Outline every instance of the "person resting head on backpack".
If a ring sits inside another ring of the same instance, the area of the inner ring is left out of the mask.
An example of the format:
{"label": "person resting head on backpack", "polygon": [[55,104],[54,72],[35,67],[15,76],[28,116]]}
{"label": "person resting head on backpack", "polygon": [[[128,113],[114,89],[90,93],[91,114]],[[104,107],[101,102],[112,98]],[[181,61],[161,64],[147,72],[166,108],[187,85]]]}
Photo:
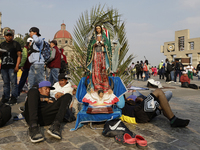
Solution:
{"label": "person resting head on backpack", "polygon": [[[161,90],[159,89],[157,89],[151,93],[146,97],[140,93],[135,91],[133,93],[135,101],[131,100],[133,98],[129,97],[125,100],[125,101],[131,105],[135,105],[132,109],[131,107],[131,111],[134,111],[135,118],[137,123],[145,123],[150,121],[155,117],[160,114],[161,114],[161,111],[163,111],[164,116],[169,119],[171,127],[184,127],[188,125],[190,121],[190,120],[186,119],[188,120],[181,119],[175,116],[171,109],[171,108],[168,102],[171,98],[172,96],[172,92],[170,91],[165,92],[165,93]],[[125,109],[126,111],[126,108],[122,108]]]}

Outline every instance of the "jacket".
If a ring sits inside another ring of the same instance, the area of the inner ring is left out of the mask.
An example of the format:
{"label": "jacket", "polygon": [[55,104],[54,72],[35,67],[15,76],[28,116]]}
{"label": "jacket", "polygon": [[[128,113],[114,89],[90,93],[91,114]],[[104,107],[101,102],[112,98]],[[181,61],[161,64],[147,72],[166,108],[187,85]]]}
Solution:
{"label": "jacket", "polygon": [[[45,61],[42,55],[41,54],[41,59],[40,57],[40,50],[41,50],[43,49],[43,47],[44,39],[41,38],[36,35],[34,35],[32,36],[33,40],[32,45],[31,45],[35,51],[37,51],[39,52],[35,52],[31,53],[29,57],[28,58],[29,62],[35,64],[44,64],[44,60]],[[41,49],[39,50],[39,48]]]}
{"label": "jacket", "polygon": [[52,86],[56,89],[54,90],[50,90],[50,96],[55,98],[55,94],[58,92],[65,94],[68,93],[72,95],[73,87],[72,89],[71,84],[69,81],[65,86],[61,87],[59,84],[59,82],[57,82]]}
{"label": "jacket", "polygon": [[49,59],[48,61],[47,59],[47,63],[49,63],[48,66],[50,68],[61,68],[61,52],[57,46],[54,46],[52,51],[51,56]]}

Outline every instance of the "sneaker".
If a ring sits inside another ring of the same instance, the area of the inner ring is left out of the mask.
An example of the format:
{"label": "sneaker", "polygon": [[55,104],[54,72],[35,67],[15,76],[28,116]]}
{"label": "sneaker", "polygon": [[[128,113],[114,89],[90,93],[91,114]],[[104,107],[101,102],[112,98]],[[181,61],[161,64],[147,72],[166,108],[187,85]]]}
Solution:
{"label": "sneaker", "polygon": [[17,104],[17,98],[16,98],[13,96],[11,96],[11,98],[9,102],[6,104],[11,105]]}
{"label": "sneaker", "polygon": [[9,99],[5,99],[5,96],[3,94],[2,97],[1,101],[2,103],[6,103],[10,100]]}
{"label": "sneaker", "polygon": [[52,136],[58,139],[61,139],[60,124],[61,123],[56,123],[54,122],[48,130],[47,133],[48,133]]}
{"label": "sneaker", "polygon": [[19,111],[22,112],[26,111],[25,110],[25,106],[21,106],[20,108],[19,106]]}
{"label": "sneaker", "polygon": [[38,126],[34,126],[36,127],[29,127],[29,137],[31,141],[31,142],[35,143],[43,141],[44,139],[43,135],[42,135]]}

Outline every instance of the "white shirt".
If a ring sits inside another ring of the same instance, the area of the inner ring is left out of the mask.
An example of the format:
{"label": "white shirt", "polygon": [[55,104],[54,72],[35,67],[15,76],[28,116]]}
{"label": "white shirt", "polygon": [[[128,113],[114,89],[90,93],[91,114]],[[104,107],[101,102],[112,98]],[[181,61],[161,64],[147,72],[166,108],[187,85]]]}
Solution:
{"label": "white shirt", "polygon": [[52,86],[56,89],[54,90],[50,90],[50,96],[55,98],[55,94],[59,92],[64,94],[68,93],[72,95],[73,87],[72,89],[71,84],[69,81],[65,86],[61,87],[59,83],[60,82],[57,82]]}
{"label": "white shirt", "polygon": [[189,65],[186,67],[187,70],[192,72],[194,67]]}

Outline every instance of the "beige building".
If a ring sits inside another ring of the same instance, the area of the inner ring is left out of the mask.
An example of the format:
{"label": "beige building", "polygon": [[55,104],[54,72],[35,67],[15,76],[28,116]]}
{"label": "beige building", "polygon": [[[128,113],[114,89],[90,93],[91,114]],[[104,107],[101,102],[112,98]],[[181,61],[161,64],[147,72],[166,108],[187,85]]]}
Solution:
{"label": "beige building", "polygon": [[175,59],[179,59],[184,64],[182,65],[187,65],[192,62],[192,66],[196,67],[198,63],[200,60],[200,37],[198,38],[190,38],[190,36],[189,29],[184,29],[186,30],[175,31],[175,41],[171,41],[167,42],[164,43],[164,46],[161,46],[160,52],[165,54],[164,55],[170,60],[168,61],[172,61]]}
{"label": "beige building", "polygon": [[64,54],[66,55],[68,63],[70,63],[73,58],[74,60],[72,52],[73,48],[72,41],[72,37],[70,33],[66,30],[66,26],[63,22],[63,24],[61,24],[61,30],[57,31],[54,37],[54,40],[56,40],[58,45],[57,44],[58,48],[61,48],[59,49],[63,48],[64,50]]}

